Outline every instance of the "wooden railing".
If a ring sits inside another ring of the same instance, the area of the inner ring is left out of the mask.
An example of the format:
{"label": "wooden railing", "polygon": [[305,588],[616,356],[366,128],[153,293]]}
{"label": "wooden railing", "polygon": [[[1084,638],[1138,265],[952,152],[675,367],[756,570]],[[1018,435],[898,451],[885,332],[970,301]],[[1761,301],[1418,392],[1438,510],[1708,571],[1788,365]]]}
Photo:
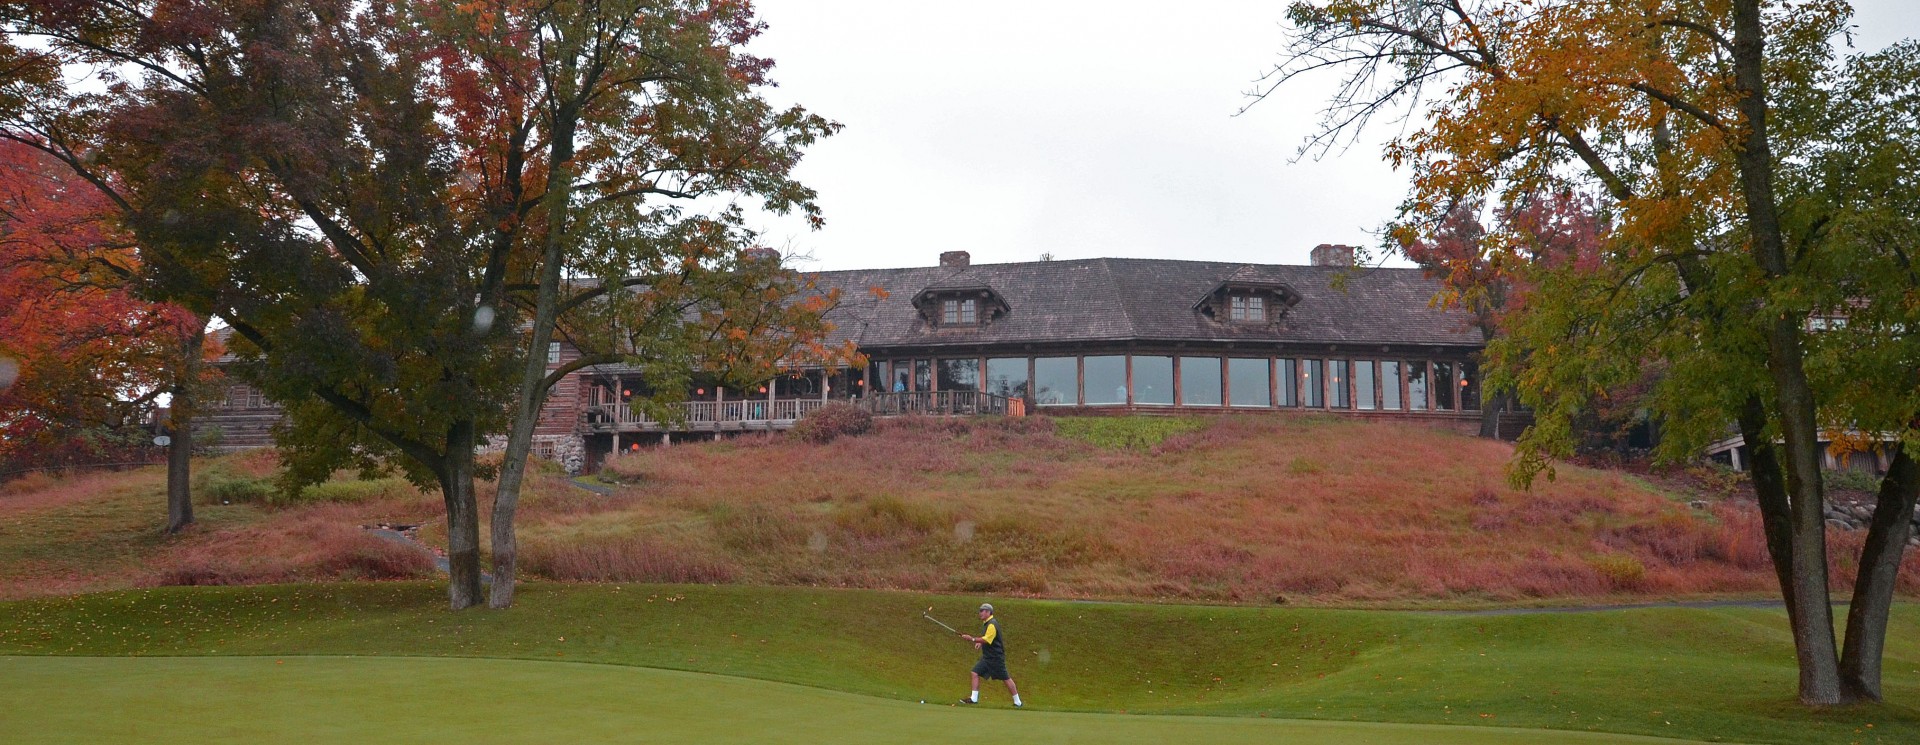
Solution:
{"label": "wooden railing", "polygon": [[696,401],[668,405],[679,412],[678,418],[662,419],[656,418],[622,403],[589,404],[585,413],[588,429],[594,431],[690,431],[730,429],[784,429],[809,412],[822,406],[827,402],[817,399],[790,399],[764,400],[749,399],[726,401]]}
{"label": "wooden railing", "polygon": [[876,416],[922,415],[1007,415],[1018,406],[1018,402],[1003,396],[977,391],[920,391],[913,392],[876,393],[860,400],[860,405]]}
{"label": "wooden railing", "polygon": [[[786,429],[804,415],[829,403],[818,398],[768,400],[760,399],[685,402],[671,405],[681,415],[675,420],[656,419],[623,403],[591,403],[584,414],[589,431],[649,431],[653,432]],[[928,391],[873,394],[854,402],[876,416],[925,415],[1020,415],[1020,400],[978,391]]]}

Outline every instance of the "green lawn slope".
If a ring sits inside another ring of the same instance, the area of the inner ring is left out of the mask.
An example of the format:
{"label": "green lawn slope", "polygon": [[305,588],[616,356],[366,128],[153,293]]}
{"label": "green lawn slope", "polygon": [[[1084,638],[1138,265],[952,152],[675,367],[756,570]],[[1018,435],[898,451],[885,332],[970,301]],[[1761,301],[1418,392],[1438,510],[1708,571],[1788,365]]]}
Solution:
{"label": "green lawn slope", "polygon": [[507,660],[286,658],[0,658],[0,676],[10,683],[8,706],[0,709],[0,727],[16,745],[137,742],[150,744],[296,742],[319,745],[377,743],[751,743],[785,742],[896,745],[900,743],[1169,743],[1333,745],[1520,745],[1528,742],[1591,745],[1674,742],[1623,735],[1479,727],[1033,712],[913,704],[762,681],[662,670]]}
{"label": "green lawn slope", "polygon": [[[996,598],[1010,645],[1010,664],[1032,709],[1043,712],[1218,715],[1230,717],[1534,728],[1764,743],[1911,743],[1920,735],[1920,607],[1904,603],[1895,610],[1886,657],[1888,704],[1812,712],[1793,703],[1794,669],[1790,639],[1780,611],[1761,608],[1668,608],[1513,615],[1106,603]],[[459,657],[595,663],[700,672],[809,686],[898,702],[939,701],[961,696],[974,650],[919,617],[929,604],[949,624],[963,621],[978,598],[875,591],[732,586],[530,585],[509,612],[445,612],[443,589],[430,583],[175,588],[0,603],[0,653],[11,699],[31,695],[35,717],[76,717],[95,688],[104,696],[136,695],[140,689],[101,681],[64,693],[90,670],[144,676],[143,668],[84,668],[46,655]],[[518,690],[480,675],[435,669],[460,681],[455,687],[478,711]],[[231,681],[236,691],[275,686],[260,666],[215,666],[193,672]],[[989,708],[1006,708],[1004,690],[983,689]],[[371,676],[368,691],[409,683]],[[228,719],[245,719],[245,700],[235,699]],[[130,703],[119,720],[146,716]],[[438,710],[424,704],[417,715],[430,722]],[[753,701],[720,701],[751,713]],[[574,676],[570,668],[528,676]],[[889,702],[876,712],[905,712]]]}

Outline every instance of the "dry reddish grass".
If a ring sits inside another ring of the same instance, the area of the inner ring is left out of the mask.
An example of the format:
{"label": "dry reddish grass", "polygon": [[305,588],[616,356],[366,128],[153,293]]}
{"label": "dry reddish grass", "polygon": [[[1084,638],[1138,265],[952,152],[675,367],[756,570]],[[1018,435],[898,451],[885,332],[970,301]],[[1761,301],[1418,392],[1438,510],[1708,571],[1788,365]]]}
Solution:
{"label": "dry reddish grass", "polygon": [[[1409,426],[1323,418],[1223,417],[1202,430],[1173,436],[1150,451],[1106,450],[1062,438],[1037,422],[887,421],[878,433],[821,446],[759,438],[641,452],[609,465],[631,483],[624,506],[596,514],[527,523],[527,541],[551,549],[587,537],[632,536],[650,552],[687,551],[691,561],[718,561],[752,582],[1102,597],[1163,597],[1262,602],[1283,598],[1330,602],[1771,593],[1774,583],[1754,511],[1732,499],[1701,512],[1623,472],[1562,467],[1558,479],[1522,493],[1504,485],[1509,445]],[[1836,585],[1850,584],[1859,535],[1834,534]],[[1920,591],[1920,559],[1910,558],[1904,588]]]}
{"label": "dry reddish grass", "polygon": [[[1659,597],[1711,594],[1769,595],[1776,590],[1756,512],[1745,499],[1714,497],[1710,510],[1695,510],[1631,473],[1570,467],[1525,493],[1504,485],[1508,445],[1409,426],[1312,417],[1224,417],[1146,450],[1109,450],[1064,437],[1044,418],[999,421],[893,420],[869,434],[819,446],[773,436],[643,451],[614,460],[609,471],[629,483],[610,498],[587,494],[549,475],[532,479],[520,510],[523,568],[532,576],[581,581],[736,582],[1084,597],[1345,603]],[[154,470],[56,480],[0,498],[0,598],[166,583],[228,583],[423,576],[425,556],[366,535],[358,526],[380,521],[419,522],[430,545],[445,542],[438,494],[286,508],[202,505],[201,524],[182,537],[162,538],[161,472]],[[1835,532],[1831,552],[1836,588],[1849,588],[1862,534]],[[271,454],[256,454],[225,465],[253,476],[272,470]],[[1920,557],[1909,555],[1901,589],[1920,593]],[[480,487],[483,516],[493,491]]]}
{"label": "dry reddish grass", "polygon": [[[379,539],[359,527],[378,522],[430,523],[441,520],[438,496],[405,492],[354,504],[315,504],[279,509],[240,504],[196,503],[197,523],[177,537],[160,533],[165,517],[164,467],[46,479],[34,490],[14,489],[0,499],[0,600],[164,584],[219,584],[431,577],[431,557],[422,550]],[[260,451],[217,458],[220,469],[255,477],[270,475],[276,466],[272,452]],[[196,468],[208,467],[213,461],[197,461]]]}

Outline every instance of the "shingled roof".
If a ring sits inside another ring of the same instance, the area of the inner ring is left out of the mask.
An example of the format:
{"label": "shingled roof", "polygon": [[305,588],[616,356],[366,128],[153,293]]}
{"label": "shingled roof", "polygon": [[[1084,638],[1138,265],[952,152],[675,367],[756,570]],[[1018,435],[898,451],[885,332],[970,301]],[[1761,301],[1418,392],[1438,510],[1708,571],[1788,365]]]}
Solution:
{"label": "shingled roof", "polygon": [[[1254,342],[1329,344],[1483,346],[1463,312],[1434,307],[1431,300],[1439,286],[1418,269],[1272,265],[1154,259],[1103,259],[819,272],[820,287],[841,289],[843,303],[828,316],[836,325],[835,341],[852,340],[863,348],[1052,344],[1075,342]],[[1196,303],[1225,282],[1286,285],[1302,298],[1273,325],[1219,322],[1196,310]],[[979,328],[937,328],[927,323],[911,303],[925,289],[990,287],[1012,310]],[[1336,277],[1346,278],[1336,290]]]}

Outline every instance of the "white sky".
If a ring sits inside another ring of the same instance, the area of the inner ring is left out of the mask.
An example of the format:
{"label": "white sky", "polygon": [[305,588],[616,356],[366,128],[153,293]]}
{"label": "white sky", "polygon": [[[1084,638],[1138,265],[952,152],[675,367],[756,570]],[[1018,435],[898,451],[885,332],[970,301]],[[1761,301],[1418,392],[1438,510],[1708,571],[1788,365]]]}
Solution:
{"label": "white sky", "polygon": [[[1237,118],[1253,79],[1277,60],[1284,43],[1284,1],[1205,0],[1176,4],[978,0],[966,4],[865,0],[760,0],[756,6],[770,29],[751,49],[777,61],[775,101],[799,104],[845,125],[845,130],[810,149],[797,174],[819,192],[827,226],[810,232],[791,220],[768,225],[768,241],[813,256],[802,268],[821,270],[932,265],[943,250],[968,250],[976,263],[1030,261],[1049,251],[1057,258],[1142,257],[1305,264],[1309,248],[1320,243],[1373,244],[1372,230],[1385,221],[1406,192],[1405,179],[1381,161],[1379,143],[1398,131],[1377,119],[1365,142],[1317,161],[1292,157],[1315,123],[1333,77],[1292,85]],[[1920,36],[1920,1],[1856,0],[1857,50],[1875,50],[1901,38]]]}

